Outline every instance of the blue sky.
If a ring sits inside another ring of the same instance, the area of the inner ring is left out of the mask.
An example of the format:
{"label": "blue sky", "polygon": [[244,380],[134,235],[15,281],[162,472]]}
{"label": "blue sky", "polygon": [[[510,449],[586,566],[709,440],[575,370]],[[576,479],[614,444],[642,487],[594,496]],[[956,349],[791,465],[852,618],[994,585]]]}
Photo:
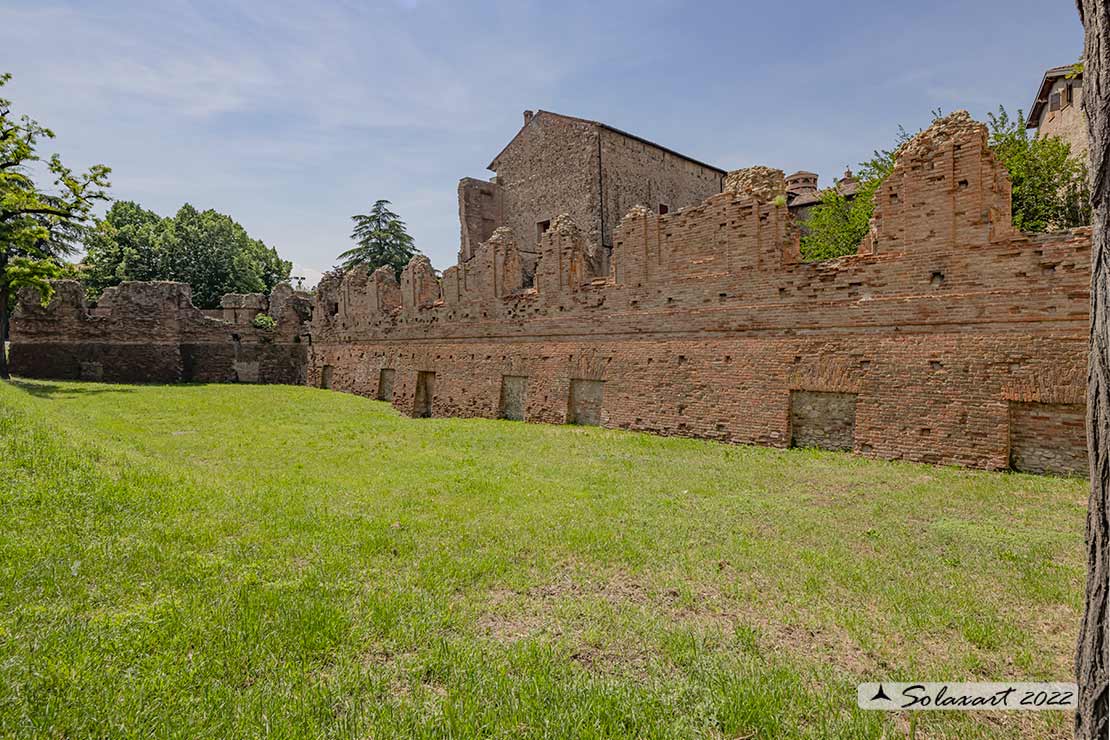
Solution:
{"label": "blue sky", "polygon": [[1044,69],[1078,59],[1083,32],[1072,0],[965,0],[961,2],[677,2],[642,0],[632,3],[441,2],[404,0],[389,3],[263,0],[121,2],[108,0],[72,2],[4,0],[0,12],[5,41],[0,70],[15,74],[5,96],[59,135],[50,145],[73,168],[101,162],[113,167],[113,195],[171,215],[183,202],[228,213],[294,263],[310,281],[349,245],[350,217],[378,198],[391,199],[421,248],[441,270],[454,262],[458,246],[456,184],[461,176],[489,177],[484,167],[521,126],[523,110],[540,108],[601,120],[728,170],[758,164],[820,172],[822,185],[894,138],[899,123],[912,131],[928,123],[931,109],[966,109],[979,119],[999,105],[1027,110]]}

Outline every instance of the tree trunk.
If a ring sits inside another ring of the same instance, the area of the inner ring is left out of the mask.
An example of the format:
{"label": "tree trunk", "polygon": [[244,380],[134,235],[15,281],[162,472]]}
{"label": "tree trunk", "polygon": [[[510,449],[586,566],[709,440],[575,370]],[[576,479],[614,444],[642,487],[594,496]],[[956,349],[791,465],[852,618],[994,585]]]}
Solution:
{"label": "tree trunk", "polygon": [[7,281],[3,278],[7,263],[7,256],[0,256],[0,379],[6,380],[10,378],[7,357],[7,347],[9,320],[8,314],[9,310],[7,301],[8,289]]}
{"label": "tree trunk", "polygon": [[1093,226],[1090,332],[1090,353],[1088,365],[1087,423],[1091,489],[1088,509],[1086,538],[1088,561],[1085,610],[1077,644],[1076,675],[1079,691],[1075,730],[1077,739],[1088,740],[1106,738],[1108,725],[1107,616],[1108,580],[1110,573],[1110,530],[1107,506],[1110,487],[1110,255],[1107,242],[1110,225],[1110,194],[1108,150],[1110,143],[1110,5],[1104,0],[1076,0],[1085,30],[1083,88],[1083,104],[1087,118]]}

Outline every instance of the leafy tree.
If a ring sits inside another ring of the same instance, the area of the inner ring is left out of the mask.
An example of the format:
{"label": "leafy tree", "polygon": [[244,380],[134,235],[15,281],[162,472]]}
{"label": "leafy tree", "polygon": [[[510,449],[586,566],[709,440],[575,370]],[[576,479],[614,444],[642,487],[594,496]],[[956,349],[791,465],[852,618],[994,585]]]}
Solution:
{"label": "leafy tree", "polygon": [[292,265],[279,257],[274,249],[249,236],[244,228],[228,216],[212,210],[200,211],[186,203],[173,218],[164,218],[132,202],[116,202],[102,220],[86,235],[83,280],[90,297],[94,299],[106,288],[127,280],[172,280],[190,284],[196,306],[207,308],[216,307],[224,293],[269,292],[276,284],[288,279]]}
{"label": "leafy tree", "polygon": [[[1000,105],[999,112],[988,116],[989,146],[1009,172],[1013,186],[1012,207],[1014,226],[1025,231],[1043,231],[1054,228],[1068,228],[1090,223],[1085,164],[1070,155],[1070,145],[1056,137],[1029,137],[1021,110],[1013,120]],[[814,207],[805,223],[801,243],[802,259],[816,261],[855,253],[861,241],[867,233],[874,208],[874,196],[882,182],[892,171],[897,153],[912,137],[900,126],[894,149],[876,150],[871,159],[859,165],[858,188],[854,197],[847,198],[833,187],[822,192],[820,203]],[[933,114],[934,121],[942,115],[936,109]]]}
{"label": "leafy tree", "polygon": [[95,300],[105,288],[117,285],[125,280],[155,280],[163,276],[160,243],[160,235],[169,228],[169,221],[131,201],[116,201],[104,216],[85,235],[86,256],[82,264],[82,281],[90,298]]}
{"label": "leafy tree", "polygon": [[896,145],[893,149],[875,150],[871,159],[859,164],[857,176],[857,188],[853,197],[848,197],[837,188],[829,188],[821,193],[820,203],[812,209],[805,223],[800,245],[803,258],[808,261],[817,261],[855,253],[860,242],[867,233],[874,208],[874,196],[880,185],[893,169],[897,151],[912,137],[900,126]]}
{"label": "leafy tree", "polygon": [[1071,156],[1070,144],[1057,137],[1029,137],[1024,116],[1021,109],[1013,120],[1001,105],[997,114],[988,114],[990,147],[1009,172],[1012,184],[1013,225],[1024,231],[1043,231],[1089,224],[1091,216],[1086,164]]}
{"label": "leafy tree", "polygon": [[[54,179],[54,191],[44,191],[35,181],[30,169],[41,159],[36,150],[40,140],[54,138],[54,132],[25,115],[16,118],[11,112],[11,102],[0,97],[0,378],[9,378],[5,345],[8,329],[8,315],[18,287],[37,287],[44,301],[53,295],[50,280],[62,275],[61,256],[74,252],[74,242],[79,237],[96,201],[107,199],[109,168],[96,164],[83,174],[77,174],[62,164],[58,155],[52,155],[46,164],[46,170]],[[0,88],[11,79],[10,74],[1,74]]]}
{"label": "leafy tree", "polygon": [[358,265],[366,265],[371,271],[385,265],[391,265],[399,279],[402,270],[417,252],[412,237],[407,233],[405,224],[398,215],[389,209],[390,202],[386,200],[378,200],[373,205],[369,214],[352,216],[355,226],[351,238],[357,242],[356,246],[339,255],[343,269],[349,269]]}

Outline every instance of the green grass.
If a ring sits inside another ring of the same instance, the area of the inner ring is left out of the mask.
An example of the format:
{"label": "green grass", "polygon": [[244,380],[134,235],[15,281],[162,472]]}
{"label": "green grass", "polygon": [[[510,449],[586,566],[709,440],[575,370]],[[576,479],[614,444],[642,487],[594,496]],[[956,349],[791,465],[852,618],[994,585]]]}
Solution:
{"label": "green grass", "polygon": [[[861,680],[1069,680],[1083,585],[1084,481],[871,461],[836,453],[753,448],[604,430],[480,420],[402,418],[385,404],[334,392],[275,386],[145,386],[20,382],[0,390],[0,737],[610,737],[653,738],[906,737],[907,719],[855,708],[855,684]],[[933,713],[920,716],[917,737],[1069,737],[1070,716],[1063,713]]]}

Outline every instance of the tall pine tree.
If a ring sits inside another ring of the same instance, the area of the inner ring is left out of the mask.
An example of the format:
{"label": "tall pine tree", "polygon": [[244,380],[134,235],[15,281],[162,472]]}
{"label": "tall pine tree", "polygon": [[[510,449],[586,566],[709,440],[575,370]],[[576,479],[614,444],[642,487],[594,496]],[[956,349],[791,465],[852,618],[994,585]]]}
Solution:
{"label": "tall pine tree", "polygon": [[355,226],[350,238],[356,241],[356,246],[338,255],[344,269],[350,269],[359,265],[365,265],[372,271],[382,266],[391,266],[398,278],[402,270],[417,252],[412,237],[407,233],[405,224],[398,215],[389,209],[390,201],[382,199],[374,202],[369,214],[352,216]]}

